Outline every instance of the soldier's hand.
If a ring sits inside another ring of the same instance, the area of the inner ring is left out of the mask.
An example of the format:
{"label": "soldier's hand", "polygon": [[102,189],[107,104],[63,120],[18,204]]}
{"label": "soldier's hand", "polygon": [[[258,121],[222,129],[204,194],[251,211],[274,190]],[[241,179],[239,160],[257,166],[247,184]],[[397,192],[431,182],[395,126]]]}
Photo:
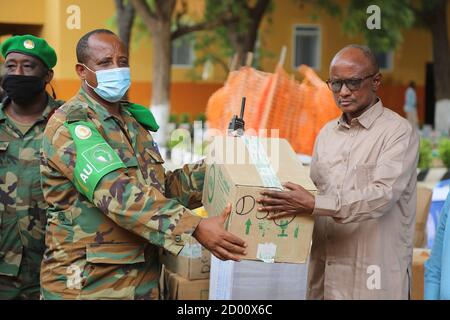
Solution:
{"label": "soldier's hand", "polygon": [[220,216],[206,218],[201,220],[193,234],[193,237],[216,257],[222,260],[229,260],[240,261],[239,255],[245,255],[247,244],[241,239],[225,230],[224,225],[231,212],[231,205],[229,204],[225,209]]}

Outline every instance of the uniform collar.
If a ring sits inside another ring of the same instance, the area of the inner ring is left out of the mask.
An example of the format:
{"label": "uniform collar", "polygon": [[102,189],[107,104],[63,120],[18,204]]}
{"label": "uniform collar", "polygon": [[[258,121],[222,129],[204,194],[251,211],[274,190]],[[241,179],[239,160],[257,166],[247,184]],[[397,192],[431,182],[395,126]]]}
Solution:
{"label": "uniform collar", "polygon": [[[63,103],[54,99],[49,95],[47,93],[47,98],[48,98],[46,107],[43,111],[42,116],[37,120],[41,120],[48,119],[49,115],[51,115],[54,111],[57,108]],[[5,98],[1,104],[0,102],[0,121],[6,120],[7,116],[4,110],[5,106],[10,102],[10,98]]]}
{"label": "uniform collar", "polygon": [[[108,111],[107,107],[104,106],[98,102],[93,98],[81,87],[78,94],[80,96],[81,100],[85,101],[90,108],[103,120],[105,120],[112,117],[112,114]],[[121,111],[127,115],[131,116],[127,109],[122,106],[126,105],[130,104],[129,103],[125,101],[124,102],[120,102],[121,108],[120,107]]]}
{"label": "uniform collar", "polygon": [[[369,108],[362,114],[359,117],[352,119],[352,124],[354,124],[358,123],[363,127],[368,130],[373,123],[383,112],[383,105],[381,99],[378,98],[378,100],[374,105]],[[342,114],[337,123],[337,127],[341,126],[347,128],[351,127],[347,124],[345,117],[345,114]]]}

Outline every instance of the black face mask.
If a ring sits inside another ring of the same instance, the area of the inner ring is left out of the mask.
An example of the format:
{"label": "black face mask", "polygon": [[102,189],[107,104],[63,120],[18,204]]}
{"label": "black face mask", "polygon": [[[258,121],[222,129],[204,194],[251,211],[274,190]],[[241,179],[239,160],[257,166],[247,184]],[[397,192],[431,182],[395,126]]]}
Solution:
{"label": "black face mask", "polygon": [[3,80],[1,85],[6,93],[7,97],[19,105],[27,105],[33,102],[34,99],[45,90],[46,83],[42,77],[33,76],[17,75],[6,75]]}

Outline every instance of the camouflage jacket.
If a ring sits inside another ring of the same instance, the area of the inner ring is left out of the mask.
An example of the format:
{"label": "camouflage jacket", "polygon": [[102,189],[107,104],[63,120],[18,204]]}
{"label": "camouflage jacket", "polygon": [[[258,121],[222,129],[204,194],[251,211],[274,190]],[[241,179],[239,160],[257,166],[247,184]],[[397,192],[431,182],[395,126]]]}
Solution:
{"label": "camouflage jacket", "polygon": [[[186,239],[192,234],[201,219],[189,210],[200,206],[205,167],[203,163],[186,165],[181,169],[165,173],[161,156],[149,132],[132,117],[125,104],[120,107],[123,121],[114,116],[82,90],[56,112],[46,128],[42,145],[42,160],[41,169],[44,197],[49,204],[46,240],[47,249],[42,263],[41,276],[42,294],[45,299],[159,299],[158,283],[160,271],[159,252],[161,247],[175,254],[180,252]],[[91,202],[75,188],[74,169],[77,158],[74,141],[64,122],[83,120],[94,124],[104,139],[117,153],[126,167],[108,173],[97,184]]]}
{"label": "camouflage jacket", "polygon": [[[46,220],[45,215],[46,203],[43,196],[40,183],[39,154],[44,129],[50,114],[64,102],[55,100],[49,96],[47,106],[41,116],[24,136],[4,113],[4,105],[0,104],[0,275],[18,277],[24,248],[37,260],[36,265],[40,264],[45,247],[44,240]],[[34,270],[36,274],[40,270]],[[32,284],[22,284],[26,286]]]}

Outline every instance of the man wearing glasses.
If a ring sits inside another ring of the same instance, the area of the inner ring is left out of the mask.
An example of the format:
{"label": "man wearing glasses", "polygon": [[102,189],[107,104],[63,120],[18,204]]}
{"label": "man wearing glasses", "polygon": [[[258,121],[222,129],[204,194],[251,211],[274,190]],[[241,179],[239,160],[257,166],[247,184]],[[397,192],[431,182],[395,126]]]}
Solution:
{"label": "man wearing glasses", "polygon": [[327,83],[334,96],[336,103],[343,113],[340,118],[330,122],[321,130],[316,140],[311,167],[311,177],[319,191],[315,197],[297,184],[287,183],[284,191],[263,192],[259,210],[273,212],[272,217],[296,214],[313,214],[316,222],[313,236],[308,279],[308,299],[408,299],[410,291],[413,236],[416,207],[416,170],[419,140],[417,133],[404,118],[384,107],[376,93],[381,83],[381,75],[374,55],[366,46],[350,45],[339,51],[330,64],[330,78]]}

